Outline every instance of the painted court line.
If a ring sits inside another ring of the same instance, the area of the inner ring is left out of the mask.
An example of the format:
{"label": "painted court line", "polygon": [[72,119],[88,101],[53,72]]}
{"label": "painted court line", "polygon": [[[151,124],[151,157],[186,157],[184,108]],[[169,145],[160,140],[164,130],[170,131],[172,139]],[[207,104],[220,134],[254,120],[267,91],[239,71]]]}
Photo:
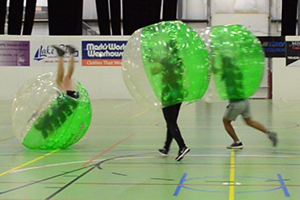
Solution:
{"label": "painted court line", "polygon": [[148,109],[146,110],[145,110],[129,118],[129,119],[133,119],[148,112],[150,110]]}
{"label": "painted court line", "polygon": [[0,139],[0,143],[1,142],[15,138],[13,135],[12,137],[4,138],[5,139]]}
{"label": "painted court line", "polygon": [[281,184],[281,188],[282,188],[284,193],[286,197],[290,197],[290,195],[284,181],[284,179],[283,179],[281,174],[277,174],[278,179],[280,184]]}
{"label": "painted court line", "polygon": [[235,186],[235,154],[234,150],[231,151],[230,166],[230,181],[229,185],[230,183],[229,190],[229,200],[234,200]]}
{"label": "painted court line", "polygon": [[59,149],[57,150],[51,151],[51,152],[39,157],[28,162],[20,165],[11,169],[0,174],[0,177],[5,175],[16,170],[26,166],[37,161],[46,157],[57,152],[58,151],[59,151]]}
{"label": "painted court line", "polygon": [[138,133],[136,132],[135,132],[133,133],[127,137],[120,141],[116,143],[104,151],[93,158],[89,160],[89,161],[84,164],[83,165],[84,168],[86,166],[95,160],[111,150],[123,142],[129,139],[136,134]]}
{"label": "painted court line", "polygon": [[178,196],[179,193],[181,188],[185,186],[183,185],[186,179],[187,175],[187,173],[184,173],[179,183],[178,184],[178,185],[173,195],[174,196]]}

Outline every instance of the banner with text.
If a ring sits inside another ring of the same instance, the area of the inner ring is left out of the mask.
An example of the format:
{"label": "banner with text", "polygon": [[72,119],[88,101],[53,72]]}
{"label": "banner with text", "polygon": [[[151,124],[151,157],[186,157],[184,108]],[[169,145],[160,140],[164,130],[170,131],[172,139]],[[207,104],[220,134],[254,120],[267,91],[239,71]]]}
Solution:
{"label": "banner with text", "polygon": [[17,41],[1,40],[0,43],[0,66],[30,66],[30,42],[28,41]]}
{"label": "banner with text", "polygon": [[82,41],[82,66],[121,66],[122,64],[122,57],[125,45],[126,45],[127,41],[117,41],[119,40],[113,41],[95,41],[89,40],[91,41]]}

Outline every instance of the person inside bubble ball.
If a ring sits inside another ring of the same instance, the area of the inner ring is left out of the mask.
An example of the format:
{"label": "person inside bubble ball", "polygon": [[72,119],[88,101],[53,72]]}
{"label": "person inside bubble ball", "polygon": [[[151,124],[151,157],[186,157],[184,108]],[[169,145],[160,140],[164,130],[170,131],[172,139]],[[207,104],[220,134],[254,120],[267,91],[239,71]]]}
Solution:
{"label": "person inside bubble ball", "polygon": [[260,122],[253,120],[251,114],[250,110],[250,106],[248,98],[235,98],[244,96],[243,91],[244,91],[243,86],[243,75],[240,68],[234,64],[234,59],[228,56],[221,56],[221,65],[220,69],[222,69],[221,73],[222,73],[221,79],[224,81],[229,101],[229,105],[227,105],[225,113],[223,117],[223,124],[225,129],[229,135],[233,139],[233,143],[226,148],[231,149],[242,149],[243,145],[236,133],[232,125],[232,121],[235,121],[238,116],[241,115],[247,125],[260,131],[266,134],[271,141],[274,147],[276,146],[278,141],[277,137],[277,133],[266,129]]}
{"label": "person inside bubble ball", "polygon": [[169,152],[172,140],[174,139],[177,143],[179,148],[178,155],[174,160],[178,161],[182,160],[184,157],[190,150],[186,145],[179,128],[177,122],[178,117],[182,102],[186,94],[186,92],[183,87],[183,77],[184,65],[181,59],[178,54],[178,48],[175,40],[170,40],[166,45],[166,56],[162,59],[158,56],[153,56],[152,62],[157,63],[151,70],[152,75],[162,75],[162,90],[161,99],[163,108],[162,109],[163,114],[167,125],[167,129],[166,140],[163,148],[157,150],[164,156],[167,156]]}
{"label": "person inside bubble ball", "polygon": [[[44,138],[46,138],[51,135],[54,131],[62,125],[73,112],[77,106],[77,101],[75,100],[79,98],[79,92],[74,90],[72,82],[72,77],[74,70],[74,54],[77,50],[73,47],[67,44],[67,48],[70,55],[69,67],[66,76],[64,73],[64,62],[63,58],[66,53],[65,50],[57,46],[51,46],[57,51],[58,59],[58,65],[56,81],[59,89],[63,93],[59,93],[53,104],[49,108],[44,111],[40,111],[40,116],[37,121],[34,125],[36,129],[41,131]],[[66,98],[64,94],[68,95]]]}

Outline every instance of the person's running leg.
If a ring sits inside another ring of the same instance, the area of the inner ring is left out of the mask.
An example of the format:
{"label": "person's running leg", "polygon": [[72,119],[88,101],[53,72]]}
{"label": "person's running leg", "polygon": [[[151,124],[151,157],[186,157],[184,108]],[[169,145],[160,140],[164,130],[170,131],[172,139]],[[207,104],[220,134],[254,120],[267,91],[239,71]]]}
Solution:
{"label": "person's running leg", "polygon": [[277,133],[271,131],[267,129],[259,122],[254,120],[250,117],[248,118],[244,118],[245,123],[249,126],[262,132],[266,134],[271,141],[273,146],[277,146],[278,141],[277,137]]}
{"label": "person's running leg", "polygon": [[175,159],[176,161],[180,161],[190,150],[185,144],[184,139],[183,139],[179,128],[177,124],[177,120],[178,118],[181,105],[181,103],[179,103],[177,104],[163,108],[163,112],[165,120],[166,120],[167,126],[168,131],[170,132],[172,136],[176,141],[179,147],[178,155]]}
{"label": "person's running leg", "polygon": [[[167,130],[176,141],[180,149],[181,148],[186,146],[183,139],[179,128],[177,122],[178,117],[180,108],[181,107],[181,103],[179,104],[177,104],[163,108],[163,112],[167,125]],[[168,137],[166,138],[171,138],[169,137]]]}

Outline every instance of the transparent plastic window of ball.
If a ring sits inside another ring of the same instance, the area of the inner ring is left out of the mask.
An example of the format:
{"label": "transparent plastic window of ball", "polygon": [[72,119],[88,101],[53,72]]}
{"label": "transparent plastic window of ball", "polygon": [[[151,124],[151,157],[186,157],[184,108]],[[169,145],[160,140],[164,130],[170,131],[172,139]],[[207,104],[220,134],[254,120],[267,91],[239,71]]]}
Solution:
{"label": "transparent plastic window of ball", "polygon": [[85,134],[90,124],[91,118],[91,106],[89,96],[87,92],[80,82],[73,79],[73,84],[79,94],[79,98],[76,99],[69,96],[59,89],[56,83],[56,73],[47,73],[30,80],[27,82],[20,88],[15,96],[12,107],[12,123],[14,133],[24,146],[31,149],[61,149],[69,147],[79,141]]}
{"label": "transparent plastic window of ball", "polygon": [[[225,25],[221,26],[215,26],[210,28],[210,31],[202,32],[203,38],[210,38],[209,47],[211,51],[210,58],[212,67],[214,84],[220,99],[222,100],[245,99],[251,97],[259,88],[264,72],[264,52],[258,39],[251,32],[241,25]],[[209,37],[204,35],[209,33]],[[212,88],[210,91],[214,91]]]}
{"label": "transparent plastic window of ball", "polygon": [[166,21],[144,27],[136,31],[130,38],[124,50],[123,59],[123,74],[124,80],[128,89],[135,100],[148,108],[148,109],[166,107],[181,102],[193,102],[201,98],[207,89],[210,72],[208,61],[208,54],[204,43],[193,29],[184,23],[179,21]]}

